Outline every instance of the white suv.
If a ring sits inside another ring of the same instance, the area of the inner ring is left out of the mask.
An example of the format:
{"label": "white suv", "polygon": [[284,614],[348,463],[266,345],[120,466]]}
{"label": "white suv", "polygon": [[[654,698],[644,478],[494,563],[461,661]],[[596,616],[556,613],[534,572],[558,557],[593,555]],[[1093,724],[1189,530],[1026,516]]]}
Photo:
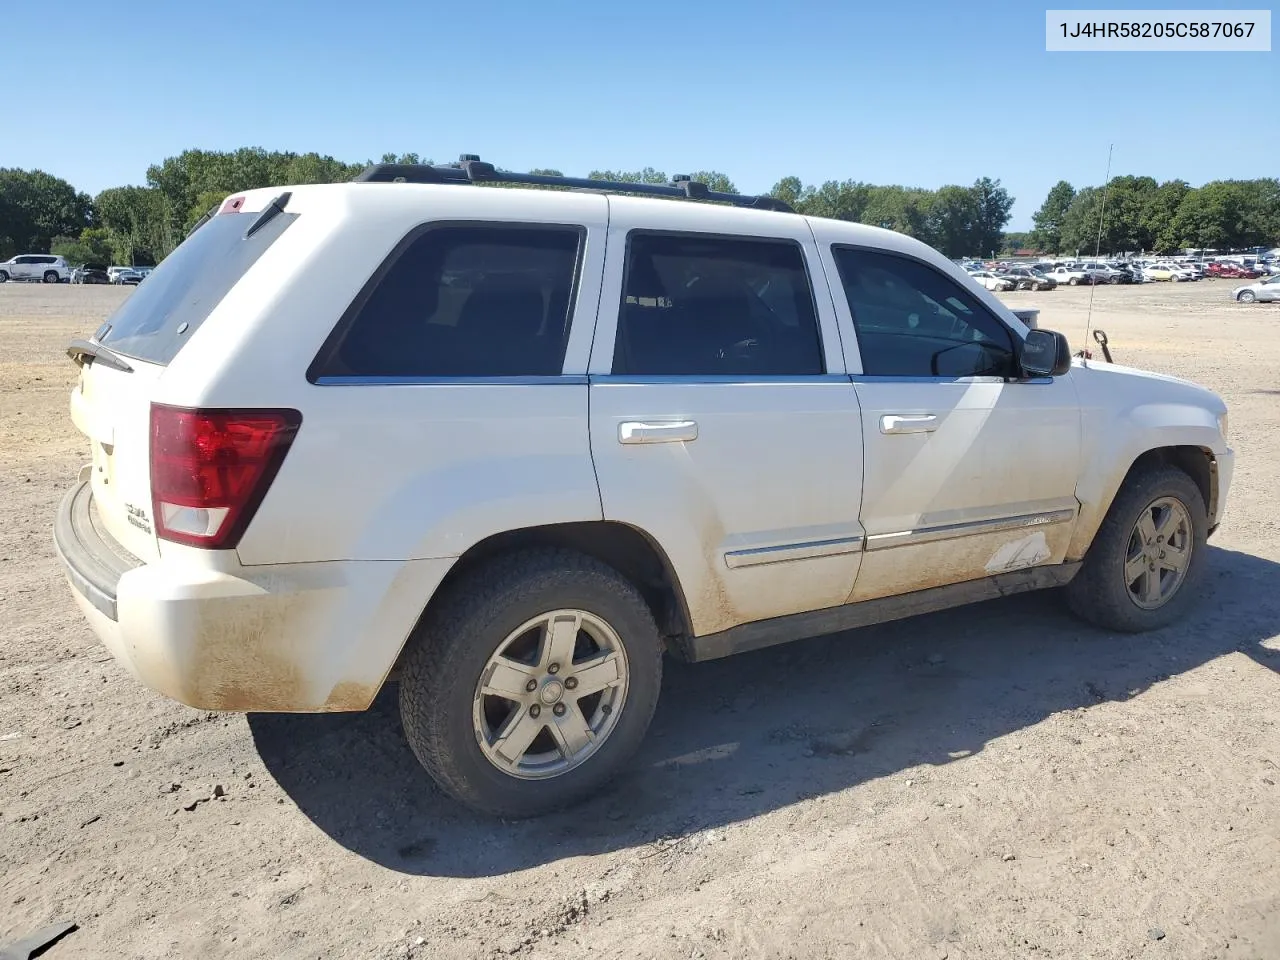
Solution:
{"label": "white suv", "polygon": [[11,281],[31,281],[49,283],[70,282],[71,268],[63,257],[44,254],[30,254],[16,256],[5,262],[0,262],[0,283]]}
{"label": "white suv", "polygon": [[[664,187],[506,174],[472,158],[450,167],[373,167],[354,183],[250,191],[227,199],[92,336],[68,348],[81,367],[70,410],[93,455],[56,515],[55,540],[80,607],[105,645],[148,686],[199,709],[242,711],[363,711],[390,677],[397,677],[404,727],[413,750],[447,792],[476,808],[509,817],[536,814],[589,794],[629,761],[655,711],[664,651],[694,661],[1027,590],[1060,586],[1082,616],[1113,631],[1146,631],[1183,616],[1205,571],[1207,538],[1220,522],[1233,469],[1221,399],[1176,379],[1072,357],[1062,335],[1029,328],[949,260],[913,238],[865,225],[796,215],[772,199],[719,194],[686,180]],[[496,179],[594,190],[479,189],[465,184]],[[716,204],[639,197],[621,192],[712,199]]]}

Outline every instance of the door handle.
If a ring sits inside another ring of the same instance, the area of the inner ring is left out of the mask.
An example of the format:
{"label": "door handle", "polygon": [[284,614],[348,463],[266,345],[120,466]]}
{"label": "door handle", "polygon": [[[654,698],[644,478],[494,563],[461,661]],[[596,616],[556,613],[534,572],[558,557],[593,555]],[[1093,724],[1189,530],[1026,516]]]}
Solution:
{"label": "door handle", "polygon": [[904,434],[932,432],[937,429],[938,417],[933,414],[922,414],[918,415],[885,415],[880,418],[880,429],[883,434]]}
{"label": "door handle", "polygon": [[698,437],[698,427],[696,421],[688,420],[679,421],[649,422],[627,421],[619,423],[619,442],[623,444],[636,444],[693,441]]}

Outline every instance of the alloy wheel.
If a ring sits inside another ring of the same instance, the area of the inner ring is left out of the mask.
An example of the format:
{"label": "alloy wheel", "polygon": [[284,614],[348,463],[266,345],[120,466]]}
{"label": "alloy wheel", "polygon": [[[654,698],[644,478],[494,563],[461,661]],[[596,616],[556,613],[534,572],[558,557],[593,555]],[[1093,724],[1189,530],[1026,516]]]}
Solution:
{"label": "alloy wheel", "polygon": [[601,748],[617,725],[627,696],[629,671],[625,649],[617,633],[602,618],[580,609],[562,609],[543,614],[517,627],[498,646],[481,673],[473,701],[473,729],[483,755],[500,771],[521,779],[544,779],[561,775],[585,762]]}
{"label": "alloy wheel", "polygon": [[1131,601],[1141,609],[1154,610],[1165,605],[1182,586],[1189,568],[1194,542],[1192,521],[1189,511],[1182,502],[1172,497],[1162,497],[1147,506],[1140,515],[1130,535],[1123,572]]}

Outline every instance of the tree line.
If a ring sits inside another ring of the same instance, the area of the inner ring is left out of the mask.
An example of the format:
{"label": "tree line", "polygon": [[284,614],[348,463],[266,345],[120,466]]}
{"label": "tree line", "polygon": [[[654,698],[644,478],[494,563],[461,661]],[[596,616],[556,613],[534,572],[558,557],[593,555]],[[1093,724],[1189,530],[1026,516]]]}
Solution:
{"label": "tree line", "polygon": [[[111,187],[92,197],[63,180],[39,170],[0,169],[0,261],[16,253],[57,253],[74,262],[154,264],[173,250],[200,217],[230,194],[260,187],[349,181],[366,166],[316,154],[243,148],[232,151],[187,150],[147,169],[145,186]],[[1053,253],[1090,250],[1096,242],[1101,189],[1089,186],[1078,191],[1064,181],[1054,187],[1035,216],[1035,229],[1029,234],[1005,234],[1014,200],[998,180],[983,176],[970,185],[947,185],[934,190],[896,185],[878,185],[850,179],[808,186],[795,176],[780,179],[769,192],[802,213],[873,224],[915,236],[951,257],[990,255],[1028,245]],[[1116,177],[1110,182],[1103,225],[1103,251],[1174,249],[1181,246],[1244,246],[1274,243],[1280,236],[1280,180],[1218,181],[1194,189],[1182,180],[1158,184],[1150,177]],[[651,167],[635,171],[592,171],[589,178],[665,184],[668,175]],[[690,175],[718,192],[738,192],[730,177],[718,171],[694,171]],[[431,163],[415,153],[387,154],[379,162]],[[545,169],[531,172],[555,175],[560,171]]]}
{"label": "tree line", "polygon": [[1280,178],[1212,181],[1197,188],[1180,179],[1160,183],[1148,176],[1117,176],[1104,187],[1089,186],[1076,190],[1068,181],[1057,182],[1033,217],[1034,228],[1027,237],[1028,244],[1048,253],[1093,254],[1096,249],[1113,254],[1141,252],[1169,253],[1185,249],[1241,250],[1280,243]]}
{"label": "tree line", "polygon": [[[147,169],[146,185],[109,188],[92,197],[44,171],[0,169],[0,259],[26,252],[53,252],[75,262],[151,264],[169,254],[202,215],[232,193],[261,187],[348,181],[368,164],[343,162],[329,156],[244,148],[230,152],[187,150]],[[913,235],[953,256],[987,254],[999,249],[1013,200],[997,179],[982,178],[970,186],[946,186],[936,190],[835,180],[816,186],[803,184],[798,177],[786,177],[773,186],[771,194],[792,204],[800,212],[876,224]],[[667,173],[648,167],[637,171],[593,170],[588,177],[628,182],[667,183]],[[690,175],[718,192],[738,192],[730,177],[718,171],[694,171]],[[414,153],[382,155],[380,162],[431,163]],[[561,171],[544,169],[531,172],[558,175]]]}

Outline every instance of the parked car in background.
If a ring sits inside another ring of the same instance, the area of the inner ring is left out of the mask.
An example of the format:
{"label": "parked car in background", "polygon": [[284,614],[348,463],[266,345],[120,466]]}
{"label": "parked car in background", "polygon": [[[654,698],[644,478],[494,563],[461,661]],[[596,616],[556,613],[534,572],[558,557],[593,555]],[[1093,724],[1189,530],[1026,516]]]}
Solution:
{"label": "parked car in background", "polygon": [[988,271],[976,271],[969,274],[978,284],[991,291],[1007,291],[1016,289],[1017,283],[1012,278],[1002,277]]}
{"label": "parked car in background", "polygon": [[1115,267],[1120,275],[1118,282],[1122,284],[1128,284],[1141,283],[1145,281],[1144,275],[1140,266],[1132,263],[1125,263]]}
{"label": "parked car in background", "polygon": [[1057,281],[1045,274],[1032,268],[1023,266],[1013,266],[1000,275],[1015,282],[1017,289],[1038,290],[1051,290],[1056,288]]}
{"label": "parked car in background", "polygon": [[85,264],[72,271],[71,282],[75,284],[107,284],[111,283],[106,266],[101,264]]}
{"label": "parked car in background", "polygon": [[139,272],[131,268],[126,268],[116,273],[112,282],[117,285],[136,285],[142,281],[143,277]]}
{"label": "parked car in background", "polygon": [[1206,269],[1206,276],[1217,278],[1254,279],[1264,275],[1256,269],[1249,269],[1233,262],[1216,262],[1208,265]]}
{"label": "parked car in background", "polygon": [[0,264],[0,283],[11,281],[21,281],[50,283],[69,282],[71,275],[71,267],[63,257],[45,254],[29,254],[16,256]]}
{"label": "parked car in background", "polygon": [[1238,287],[1233,290],[1233,298],[1238,301],[1247,303],[1256,302],[1273,302],[1280,301],[1280,275],[1266,278],[1245,286]]}
{"label": "parked car in background", "polygon": [[1148,280],[1156,280],[1176,282],[1190,282],[1199,278],[1193,272],[1186,269],[1177,264],[1165,262],[1150,264],[1144,268],[1144,274]]}
{"label": "parked car in background", "polygon": [[1093,276],[1095,283],[1120,283],[1120,272],[1104,263],[1093,261],[1088,261],[1081,264],[1081,268]]}
{"label": "parked car in background", "polygon": [[1077,286],[1083,284],[1089,284],[1097,282],[1095,276],[1079,266],[1073,265],[1059,264],[1046,274],[1060,284],[1065,284],[1071,286]]}
{"label": "parked car in background", "polygon": [[112,283],[115,283],[118,275],[126,271],[132,270],[132,267],[117,265],[113,265],[108,268],[108,274]]}

